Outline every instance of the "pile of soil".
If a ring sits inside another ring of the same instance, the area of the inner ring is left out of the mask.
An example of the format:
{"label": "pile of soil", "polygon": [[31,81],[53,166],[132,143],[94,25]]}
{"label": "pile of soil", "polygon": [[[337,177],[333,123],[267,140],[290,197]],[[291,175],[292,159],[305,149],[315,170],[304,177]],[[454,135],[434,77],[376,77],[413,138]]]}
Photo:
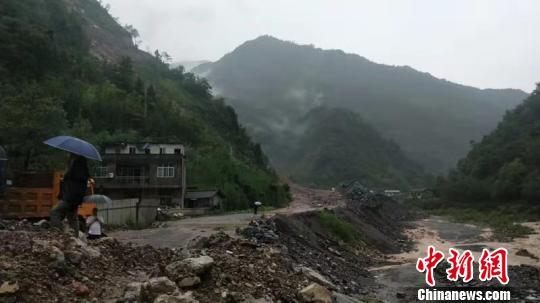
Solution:
{"label": "pile of soil", "polygon": [[383,253],[387,254],[398,253],[405,250],[411,249],[413,245],[408,240],[403,231],[410,226],[410,221],[416,219],[415,215],[402,205],[391,198],[380,194],[366,194],[357,196],[353,199],[348,199],[344,208],[338,208],[335,210],[338,216],[347,221],[357,228],[365,238],[367,242]]}
{"label": "pile of soil", "polygon": [[126,284],[132,281],[142,281],[150,277],[159,275],[160,265],[172,262],[177,257],[174,250],[158,249],[148,246],[138,247],[122,244],[111,238],[105,238],[88,244],[66,233],[34,226],[30,223],[3,221],[1,225],[5,228],[0,233],[0,285],[5,285],[4,290],[0,292],[0,302],[57,302],[60,297],[67,301],[95,300],[103,302],[120,297]]}
{"label": "pile of soil", "polygon": [[401,232],[408,226],[406,222],[414,217],[404,207],[392,199],[382,195],[365,194],[349,197],[345,207],[323,210],[331,213],[344,222],[350,224],[363,240],[353,243],[345,243],[339,239],[320,222],[320,211],[303,212],[291,215],[277,215],[270,219],[255,221],[242,231],[243,236],[257,243],[269,243],[285,246],[284,253],[298,265],[308,267],[317,271],[333,283],[338,291],[348,294],[369,293],[375,284],[373,276],[365,269],[376,265],[387,264],[382,253],[394,253],[413,246]]}
{"label": "pile of soil", "polygon": [[[154,302],[163,290],[168,297],[176,289],[176,295],[188,296],[193,299],[187,302],[250,302],[256,299],[287,302],[297,302],[302,289],[314,281],[298,270],[293,259],[283,252],[284,247],[280,245],[257,243],[244,239],[234,239],[224,233],[220,233],[209,238],[200,238],[187,250],[158,249],[148,246],[133,246],[108,238],[86,242],[69,234],[23,222],[2,222],[3,229],[0,233],[0,302],[136,302],[125,298],[130,291],[130,298],[137,298],[137,302]],[[199,273],[187,265],[171,272],[171,265],[184,262],[189,259],[196,259],[201,256],[210,257],[209,269]],[[145,293],[145,287],[155,287],[151,296]],[[183,274],[193,283],[186,286]]]}
{"label": "pile of soil", "polygon": [[309,279],[299,271],[295,270],[295,263],[281,249],[271,245],[262,245],[243,239],[234,239],[223,233],[219,233],[208,238],[203,238],[197,241],[190,253],[196,255],[204,253],[214,259],[214,265],[208,274],[203,278],[203,282],[196,292],[195,297],[202,302],[219,302],[224,298],[234,302],[241,302],[250,297],[258,299],[265,298],[275,301],[290,302],[297,300],[299,291],[310,283]]}

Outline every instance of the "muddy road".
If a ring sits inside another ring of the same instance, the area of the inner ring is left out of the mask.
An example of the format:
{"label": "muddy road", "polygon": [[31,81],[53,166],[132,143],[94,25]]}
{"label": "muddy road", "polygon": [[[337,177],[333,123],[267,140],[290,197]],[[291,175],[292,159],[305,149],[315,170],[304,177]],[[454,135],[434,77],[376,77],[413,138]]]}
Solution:
{"label": "muddy road", "polygon": [[231,213],[219,215],[198,217],[166,222],[163,227],[138,230],[124,230],[112,232],[109,235],[123,242],[130,242],[141,245],[151,245],[158,248],[165,247],[169,248],[186,247],[189,242],[197,237],[208,236],[220,232],[224,232],[233,237],[237,236],[235,232],[237,228],[246,227],[250,221],[260,218],[261,216],[270,217],[277,214],[292,214],[310,211],[323,208],[335,208],[333,207],[344,205],[345,201],[342,195],[337,192],[327,190],[313,189],[294,184],[290,184],[291,191],[293,195],[293,200],[287,207],[265,212],[261,211],[256,215],[250,212],[238,213]]}

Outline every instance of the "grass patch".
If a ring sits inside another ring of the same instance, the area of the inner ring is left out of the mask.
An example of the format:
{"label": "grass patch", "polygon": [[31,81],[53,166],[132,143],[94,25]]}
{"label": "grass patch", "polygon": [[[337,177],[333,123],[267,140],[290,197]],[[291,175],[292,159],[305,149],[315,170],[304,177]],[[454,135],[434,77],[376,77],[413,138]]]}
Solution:
{"label": "grass patch", "polygon": [[492,228],[495,238],[499,240],[506,240],[527,235],[533,232],[531,228],[518,224],[523,222],[540,220],[540,206],[531,205],[523,202],[504,203],[460,203],[448,202],[440,200],[409,200],[404,202],[409,206],[423,210],[430,214],[447,217],[456,222],[469,223],[484,227],[488,227]]}
{"label": "grass patch", "polygon": [[319,213],[319,218],[321,225],[339,239],[349,244],[361,242],[361,237],[357,230],[350,223],[340,219],[334,213],[325,210]]}

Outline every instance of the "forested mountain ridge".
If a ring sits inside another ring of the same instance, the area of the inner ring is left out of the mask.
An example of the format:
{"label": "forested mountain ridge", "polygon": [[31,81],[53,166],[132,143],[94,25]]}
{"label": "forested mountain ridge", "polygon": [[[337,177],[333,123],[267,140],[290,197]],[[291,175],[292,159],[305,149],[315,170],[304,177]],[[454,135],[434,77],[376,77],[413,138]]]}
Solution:
{"label": "forested mountain ridge", "polygon": [[367,187],[380,189],[391,188],[400,188],[404,189],[427,184],[428,180],[422,168],[407,158],[395,142],[385,139],[356,113],[343,109],[319,107],[308,112],[299,122],[304,131],[299,135],[291,133],[288,142],[296,141],[296,144],[288,144],[287,152],[281,157],[287,167],[291,178],[303,184],[332,187],[336,185],[336,181],[358,180]]}
{"label": "forested mountain ridge", "polygon": [[449,200],[470,201],[477,201],[494,199],[501,201],[527,200],[536,203],[540,198],[540,84],[536,90],[518,106],[513,110],[506,113],[503,119],[492,133],[486,136],[479,143],[474,143],[472,149],[465,158],[459,161],[457,169],[449,174],[448,178],[439,180],[438,189],[441,195]]}
{"label": "forested mountain ridge", "polygon": [[129,141],[183,142],[187,146],[188,185],[217,186],[225,196],[225,206],[231,209],[248,207],[253,200],[260,199],[271,205],[281,205],[288,200],[287,188],[278,181],[259,145],[252,142],[238,122],[235,111],[222,100],[214,98],[206,81],[190,73],[185,73],[182,68],[170,69],[167,63],[167,54],[157,51],[153,56],[137,49],[133,43],[134,33],[133,27],[121,27],[96,0],[5,0],[0,6],[0,126],[0,142],[9,152],[11,168],[33,170],[63,168],[63,155],[41,144],[44,139],[59,134],[71,134],[82,137],[99,146],[112,142]]}
{"label": "forested mountain ridge", "polygon": [[453,166],[470,149],[470,140],[477,140],[493,129],[506,110],[515,107],[526,95],[523,91],[511,89],[499,90],[484,90],[452,83],[415,70],[406,66],[391,66],[373,63],[365,58],[338,50],[323,50],[307,45],[299,45],[267,36],[246,42],[214,63],[206,63],[192,70],[208,78],[217,93],[230,98],[229,102],[239,113],[240,119],[268,152],[270,159],[279,166],[279,161],[271,151],[279,142],[268,141],[264,139],[276,137],[284,129],[294,128],[297,120],[312,109],[319,106],[346,108],[358,112],[366,122],[373,126],[384,136],[397,142],[409,156],[432,172],[441,172]]}

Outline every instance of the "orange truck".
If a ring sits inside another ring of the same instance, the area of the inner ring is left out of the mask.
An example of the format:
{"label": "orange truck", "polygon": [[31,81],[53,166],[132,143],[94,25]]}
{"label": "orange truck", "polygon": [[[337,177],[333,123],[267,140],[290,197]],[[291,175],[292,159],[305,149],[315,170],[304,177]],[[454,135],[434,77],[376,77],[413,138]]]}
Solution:
{"label": "orange truck", "polygon": [[[13,186],[8,187],[6,191],[0,198],[0,218],[9,219],[33,219],[48,218],[52,209],[58,202],[58,197],[60,189],[60,184],[63,176],[60,171],[46,173],[36,172],[26,172],[17,174],[14,179]],[[82,203],[78,211],[79,216],[85,218],[92,215],[92,209],[97,205],[93,203]]]}

